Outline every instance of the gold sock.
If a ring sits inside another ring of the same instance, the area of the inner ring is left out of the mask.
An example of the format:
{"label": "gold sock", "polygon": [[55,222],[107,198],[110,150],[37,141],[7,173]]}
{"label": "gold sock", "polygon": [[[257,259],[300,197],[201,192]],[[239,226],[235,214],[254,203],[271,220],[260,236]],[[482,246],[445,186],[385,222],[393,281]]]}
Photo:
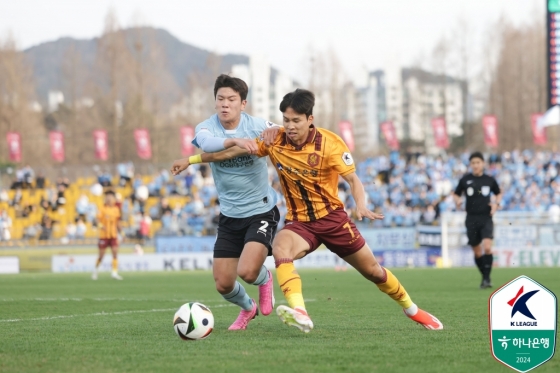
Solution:
{"label": "gold sock", "polygon": [[118,258],[117,260],[116,258],[112,260],[112,268],[113,272],[117,272],[118,270]]}
{"label": "gold sock", "polygon": [[398,303],[402,308],[406,309],[412,306],[413,302],[405,289],[391,271],[383,267],[380,267],[383,269],[385,276],[381,281],[376,283],[377,287]]}
{"label": "gold sock", "polygon": [[305,305],[302,293],[302,282],[300,277],[296,270],[292,260],[290,259],[279,259],[276,263],[276,269],[277,279],[283,293],[291,308],[297,308],[305,310]]}

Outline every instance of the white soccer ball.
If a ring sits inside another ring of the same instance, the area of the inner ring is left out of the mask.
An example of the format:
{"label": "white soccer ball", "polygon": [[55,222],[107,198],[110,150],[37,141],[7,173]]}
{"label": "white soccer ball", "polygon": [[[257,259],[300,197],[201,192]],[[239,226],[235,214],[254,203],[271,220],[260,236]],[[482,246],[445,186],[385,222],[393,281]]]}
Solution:
{"label": "white soccer ball", "polygon": [[186,340],[197,340],[206,338],[212,332],[214,325],[214,320],[213,315],[209,308],[202,304],[197,302],[190,302],[181,306],[174,316],[173,322],[174,330],[181,339]]}

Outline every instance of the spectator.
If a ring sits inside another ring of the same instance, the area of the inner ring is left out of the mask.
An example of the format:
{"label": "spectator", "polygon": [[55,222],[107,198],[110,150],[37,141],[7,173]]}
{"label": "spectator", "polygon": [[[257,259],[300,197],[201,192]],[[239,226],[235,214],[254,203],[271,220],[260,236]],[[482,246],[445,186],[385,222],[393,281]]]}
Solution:
{"label": "spectator", "polygon": [[150,232],[151,228],[152,220],[148,215],[144,213],[141,220],[140,219],[139,234],[140,238],[144,241],[148,239],[149,239]]}
{"label": "spectator", "polygon": [[[73,240],[76,238],[77,228],[75,222],[70,222],[66,227],[66,236],[68,240]],[[79,219],[76,219],[76,223],[78,220]]]}
{"label": "spectator", "polygon": [[45,177],[43,173],[39,173],[36,180],[36,188],[39,189],[44,189],[46,185],[46,181]]}
{"label": "spectator", "polygon": [[8,241],[11,239],[11,235],[12,221],[8,214],[4,209],[4,211],[0,210],[0,241]]}
{"label": "spectator", "polygon": [[54,223],[56,223],[47,215],[49,214],[44,214],[41,221],[41,232],[39,238],[39,240],[49,240],[51,236],[53,228]]}
{"label": "spectator", "polygon": [[76,239],[84,239],[87,231],[87,227],[83,220],[84,219],[77,219],[76,224],[76,231],[75,235]]}

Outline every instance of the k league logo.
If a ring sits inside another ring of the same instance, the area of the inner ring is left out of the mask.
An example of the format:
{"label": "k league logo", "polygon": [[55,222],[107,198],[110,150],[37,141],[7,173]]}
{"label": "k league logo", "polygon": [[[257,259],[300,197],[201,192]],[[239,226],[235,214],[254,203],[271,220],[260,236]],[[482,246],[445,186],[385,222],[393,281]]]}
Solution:
{"label": "k league logo", "polygon": [[527,372],[543,364],[552,358],[555,352],[557,328],[557,298],[550,290],[534,280],[526,276],[520,276],[496,290],[489,299],[489,312],[490,338],[492,353],[496,360],[519,372]]}

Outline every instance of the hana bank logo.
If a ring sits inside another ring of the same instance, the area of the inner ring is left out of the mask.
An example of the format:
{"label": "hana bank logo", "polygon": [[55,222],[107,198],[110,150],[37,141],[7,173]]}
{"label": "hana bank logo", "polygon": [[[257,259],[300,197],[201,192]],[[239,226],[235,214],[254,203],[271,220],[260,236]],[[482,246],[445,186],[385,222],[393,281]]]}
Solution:
{"label": "hana bank logo", "polygon": [[511,318],[513,318],[517,313],[521,314],[530,319],[535,320],[534,322],[518,321],[511,321],[511,326],[537,326],[537,319],[533,315],[529,309],[527,304],[528,300],[532,298],[540,290],[535,290],[524,293],[524,288],[522,285],[515,297],[508,301],[507,304],[512,307]]}

